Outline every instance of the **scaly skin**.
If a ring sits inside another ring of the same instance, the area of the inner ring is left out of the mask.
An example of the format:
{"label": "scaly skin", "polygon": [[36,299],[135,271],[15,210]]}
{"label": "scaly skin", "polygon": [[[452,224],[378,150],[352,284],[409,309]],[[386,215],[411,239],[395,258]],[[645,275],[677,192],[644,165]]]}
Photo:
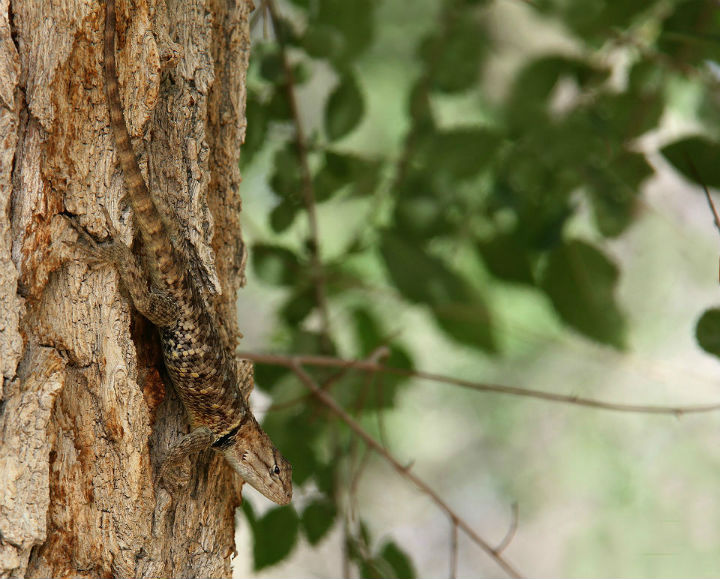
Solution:
{"label": "scaly skin", "polygon": [[[83,247],[95,261],[112,263],[116,267],[138,310],[159,328],[164,359],[171,380],[190,417],[192,431],[171,448],[160,472],[161,478],[174,487],[181,482],[177,473],[189,454],[211,447],[223,453],[242,478],[277,504],[288,504],[292,498],[291,465],[277,450],[252,414],[246,398],[252,388],[252,366],[247,362],[237,363],[218,333],[213,312],[208,311],[197,287],[183,265],[183,259],[174,246],[142,176],[127,130],[120,100],[115,60],[115,0],[107,0],[104,47],[105,86],[111,126],[137,228],[141,236],[150,271],[146,272],[127,246],[111,241],[99,244],[76,225]],[[107,225],[113,238],[117,238],[110,220],[106,214]]]}

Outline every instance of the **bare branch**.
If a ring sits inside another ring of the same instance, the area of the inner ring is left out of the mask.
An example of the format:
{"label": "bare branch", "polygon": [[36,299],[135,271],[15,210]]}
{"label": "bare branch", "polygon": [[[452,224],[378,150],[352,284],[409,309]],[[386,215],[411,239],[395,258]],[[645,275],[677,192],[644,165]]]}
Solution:
{"label": "bare branch", "polygon": [[493,558],[498,565],[511,577],[520,577],[519,573],[492,547],[473,530],[466,521],[459,516],[437,493],[423,481],[399,462],[377,441],[364,430],[360,424],[356,421],[330,396],[318,386],[297,360],[291,360],[289,366],[295,373],[304,385],[327,407],[347,424],[349,428],[371,448],[389,462],[398,473],[412,482],[442,510],[446,513],[453,523],[465,532],[467,536]]}
{"label": "bare branch", "polygon": [[622,412],[670,415],[678,417],[688,414],[712,412],[720,410],[720,403],[680,406],[623,404],[606,402],[572,395],[566,395],[517,387],[477,382],[426,372],[400,369],[381,365],[372,361],[360,360],[347,360],[323,356],[287,356],[241,352],[238,356],[263,364],[279,365],[291,368],[298,364],[313,366],[351,368],[367,371],[382,372],[454,385],[478,391],[539,399],[550,402],[570,404],[603,410]]}
{"label": "bare branch", "polygon": [[458,528],[456,523],[451,520],[450,539],[450,571],[449,575],[450,579],[456,579],[457,573],[458,549]]}
{"label": "bare branch", "polygon": [[510,526],[505,536],[496,549],[501,554],[509,545],[514,537],[517,530],[518,524],[518,504],[513,502],[512,509],[512,518]]}

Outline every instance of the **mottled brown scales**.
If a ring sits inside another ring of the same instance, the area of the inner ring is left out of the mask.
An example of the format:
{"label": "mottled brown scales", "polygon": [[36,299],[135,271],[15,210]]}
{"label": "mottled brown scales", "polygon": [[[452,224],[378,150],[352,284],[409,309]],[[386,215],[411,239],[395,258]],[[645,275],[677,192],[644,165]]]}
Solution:
{"label": "mottled brown scales", "polygon": [[[171,448],[161,468],[161,478],[172,486],[179,486],[181,477],[177,473],[184,465],[189,454],[211,447],[221,452],[243,479],[279,505],[288,503],[292,497],[291,466],[277,450],[253,417],[246,398],[252,387],[252,368],[249,362],[237,363],[219,335],[213,313],[208,310],[180,254],[174,246],[142,176],[127,130],[120,100],[115,59],[115,0],[107,0],[106,9],[104,56],[105,84],[110,120],[118,157],[125,179],[128,195],[134,214],[136,227],[142,239],[150,272],[145,271],[128,247],[114,242],[98,244],[85,232],[76,227],[87,251],[96,261],[109,262],[116,267],[138,310],[159,328],[163,356],[171,380],[189,415],[192,431]],[[105,215],[112,238],[117,238],[110,217]]]}

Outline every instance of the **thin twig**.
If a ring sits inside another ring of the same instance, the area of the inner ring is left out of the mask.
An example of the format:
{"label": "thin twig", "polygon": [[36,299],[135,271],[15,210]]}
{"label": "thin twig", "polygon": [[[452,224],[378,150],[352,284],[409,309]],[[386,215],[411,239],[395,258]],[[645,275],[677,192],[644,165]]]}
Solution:
{"label": "thin twig", "polygon": [[458,526],[451,518],[450,541],[450,571],[449,575],[450,579],[456,579],[457,573],[458,549]]}
{"label": "thin twig", "polygon": [[510,526],[505,536],[496,549],[501,554],[509,545],[514,537],[517,530],[518,524],[518,504],[513,502],[512,509],[512,518]]}
{"label": "thin twig", "polygon": [[308,243],[317,305],[320,313],[322,329],[321,335],[326,349],[330,352],[330,327],[325,275],[319,252],[319,232],[314,189],[308,155],[308,145],[303,126],[295,91],[295,83],[293,71],[287,53],[286,41],[278,16],[274,0],[265,0],[275,32],[279,47],[281,60],[286,80],[285,86],[289,105],[295,126],[296,145],[301,171],[303,185],[302,189],[308,217],[309,231],[309,239]]}
{"label": "thin twig", "polygon": [[566,395],[517,387],[477,382],[426,372],[400,369],[381,365],[370,361],[360,360],[347,360],[323,356],[287,356],[241,352],[238,356],[260,363],[283,366],[291,368],[298,364],[312,366],[354,368],[359,370],[381,372],[455,385],[478,391],[539,399],[550,402],[569,404],[611,411],[681,416],[687,414],[711,412],[720,410],[720,403],[682,406],[645,405],[613,403],[571,395]]}
{"label": "thin twig", "polygon": [[357,435],[370,447],[392,465],[399,474],[412,482],[442,510],[450,517],[451,521],[466,533],[468,537],[490,555],[501,568],[511,577],[520,577],[519,573],[492,547],[473,530],[466,521],[459,516],[438,494],[421,479],[406,468],[384,449],[382,445],[366,432],[358,422],[354,419],[330,396],[319,387],[298,361],[292,360],[289,367],[293,370],[300,380],[318,399],[334,413]]}

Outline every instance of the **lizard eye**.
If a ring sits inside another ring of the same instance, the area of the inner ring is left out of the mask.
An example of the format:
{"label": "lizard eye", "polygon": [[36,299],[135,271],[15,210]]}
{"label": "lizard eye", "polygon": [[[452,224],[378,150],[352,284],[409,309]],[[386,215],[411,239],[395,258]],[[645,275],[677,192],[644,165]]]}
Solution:
{"label": "lizard eye", "polygon": [[278,466],[279,465],[275,465],[273,472],[277,475],[281,474],[280,473],[280,470]]}

